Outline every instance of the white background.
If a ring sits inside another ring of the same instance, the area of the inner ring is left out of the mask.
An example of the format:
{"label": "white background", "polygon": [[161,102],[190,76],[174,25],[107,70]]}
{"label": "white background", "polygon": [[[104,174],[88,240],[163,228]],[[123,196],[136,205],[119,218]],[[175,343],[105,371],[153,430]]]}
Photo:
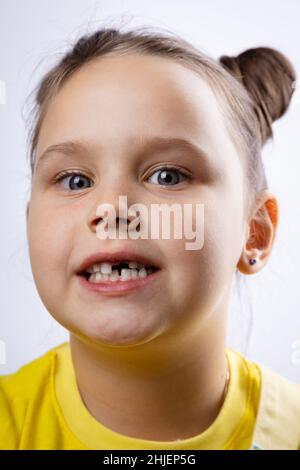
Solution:
{"label": "white background", "polygon": [[[26,99],[41,76],[81,34],[106,26],[129,28],[139,25],[150,25],[174,31],[217,60],[222,54],[235,55],[250,47],[267,46],[276,48],[288,56],[300,76],[300,2],[296,0],[264,0],[240,1],[236,0],[184,1],[151,1],[25,0],[0,0],[0,78],[6,85],[6,104],[0,104],[0,162],[1,168],[0,203],[1,216],[0,235],[0,357],[0,375],[12,372],[22,365],[68,338],[66,331],[52,319],[40,300],[32,278],[26,242],[25,209],[30,187],[29,167],[26,157],[26,131],[24,117],[27,107]],[[300,382],[300,211],[299,207],[300,181],[299,129],[300,119],[300,91],[297,90],[288,113],[274,125],[274,142],[266,145],[263,156],[270,188],[278,198],[280,210],[279,228],[273,252],[267,265],[258,275],[242,276],[248,290],[241,292],[242,304],[233,292],[230,314],[228,346],[238,349],[249,358],[270,367],[294,381]],[[251,328],[250,340],[247,344],[247,328]],[[1,349],[6,351],[6,362],[1,355]],[[252,305],[253,315],[248,312]]]}

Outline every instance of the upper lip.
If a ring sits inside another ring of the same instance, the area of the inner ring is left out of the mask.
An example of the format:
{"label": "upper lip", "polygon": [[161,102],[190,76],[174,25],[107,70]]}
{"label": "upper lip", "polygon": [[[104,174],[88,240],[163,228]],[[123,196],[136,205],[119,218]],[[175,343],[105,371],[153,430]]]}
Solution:
{"label": "upper lip", "polygon": [[114,253],[103,252],[99,252],[92,254],[83,260],[78,270],[78,274],[81,274],[91,266],[94,264],[99,263],[106,262],[118,264],[119,263],[129,261],[135,261],[139,263],[159,268],[158,263],[144,255],[136,253],[126,250],[121,251],[113,252]]}

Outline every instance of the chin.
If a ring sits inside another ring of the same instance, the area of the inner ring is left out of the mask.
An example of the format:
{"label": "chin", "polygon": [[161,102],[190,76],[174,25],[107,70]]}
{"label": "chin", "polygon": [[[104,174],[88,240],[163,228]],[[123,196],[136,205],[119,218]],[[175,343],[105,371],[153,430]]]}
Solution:
{"label": "chin", "polygon": [[140,345],[148,342],[159,334],[158,332],[154,333],[152,328],[151,331],[143,329],[142,330],[141,325],[138,330],[131,327],[126,328],[121,326],[116,330],[112,328],[98,326],[89,328],[88,329],[86,324],[85,327],[80,330],[80,336],[85,338],[85,340],[91,342],[100,346],[119,347],[130,347]]}

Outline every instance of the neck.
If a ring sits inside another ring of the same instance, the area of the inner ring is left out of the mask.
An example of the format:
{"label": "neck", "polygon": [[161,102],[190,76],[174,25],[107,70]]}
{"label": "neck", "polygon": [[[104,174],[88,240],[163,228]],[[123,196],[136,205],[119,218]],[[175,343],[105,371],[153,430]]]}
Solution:
{"label": "neck", "polygon": [[141,439],[172,441],[178,439],[186,439],[202,432],[209,427],[216,418],[223,404],[228,368],[225,352],[226,328],[226,315],[223,310],[213,313],[201,328],[187,326],[171,333],[163,334],[143,344],[117,347],[90,342],[71,333],[70,338],[71,352],[78,386],[83,402],[92,415],[101,423],[116,432]]}

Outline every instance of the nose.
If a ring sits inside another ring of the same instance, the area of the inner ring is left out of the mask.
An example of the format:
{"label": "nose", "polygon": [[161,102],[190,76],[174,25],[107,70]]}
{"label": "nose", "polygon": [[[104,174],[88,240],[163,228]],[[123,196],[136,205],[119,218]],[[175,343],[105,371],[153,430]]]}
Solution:
{"label": "nose", "polygon": [[103,222],[109,216],[111,221],[112,216],[117,230],[122,223],[123,228],[128,227],[128,225],[136,216],[128,214],[128,209],[134,201],[132,200],[133,194],[132,190],[128,192],[128,186],[122,185],[116,183],[111,185],[109,190],[105,190],[104,186],[95,192],[95,199],[92,204],[88,219],[88,223],[90,230],[96,233],[98,224]]}
{"label": "nose", "polygon": [[[129,217],[125,218],[117,216],[116,216],[115,220],[115,224],[117,231],[119,227],[120,226],[124,224],[128,225],[130,222]],[[96,233],[98,224],[103,222],[105,219],[104,217],[100,216],[99,217],[95,217],[92,221],[91,226],[93,232]],[[117,215],[117,212],[116,213]]]}

